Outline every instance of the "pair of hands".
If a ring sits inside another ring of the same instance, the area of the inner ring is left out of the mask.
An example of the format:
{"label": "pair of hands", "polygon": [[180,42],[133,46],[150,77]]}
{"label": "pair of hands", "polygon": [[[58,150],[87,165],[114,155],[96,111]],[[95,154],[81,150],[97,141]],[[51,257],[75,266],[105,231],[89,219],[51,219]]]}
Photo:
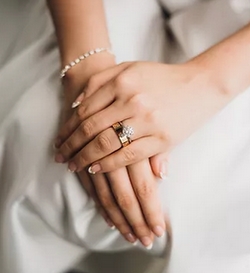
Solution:
{"label": "pair of hands", "polygon": [[[56,161],[60,163],[68,162],[69,170],[79,172],[90,166],[89,173],[96,174],[91,176],[98,196],[115,225],[127,239],[133,243],[136,235],[145,246],[150,246],[153,240],[151,230],[159,237],[165,228],[164,221],[157,196],[155,179],[150,167],[148,159],[160,153],[167,153],[175,146],[190,135],[202,124],[222,107],[225,101],[222,89],[211,73],[194,60],[182,65],[171,65],[141,62],[125,63],[105,70],[91,77],[86,88],[78,99],[81,103],[71,117],[65,124],[59,133],[56,143],[59,150],[56,156]],[[135,132],[132,138],[133,142],[129,145],[121,149],[121,145],[117,136],[111,127],[114,123],[120,121],[134,128]],[[122,214],[110,213],[114,203],[119,205],[116,209]],[[123,216],[127,217],[122,225],[113,220]],[[160,171],[158,167],[154,174],[159,175]],[[135,222],[135,215],[138,215],[140,220]],[[120,178],[114,182],[115,174]],[[131,229],[127,230],[128,225]]]}
{"label": "pair of hands", "polygon": [[[94,200],[100,213],[112,229],[116,227],[128,242],[136,243],[138,237],[143,245],[150,249],[153,241],[154,235],[161,236],[165,233],[165,221],[157,194],[157,182],[154,173],[163,178],[166,174],[166,161],[164,156],[157,156],[150,159],[145,159],[135,164],[102,174],[90,175],[85,169],[77,173],[77,174],[86,191]],[[64,123],[75,114],[71,107],[72,103],[81,92],[91,76],[115,66],[114,59],[108,55],[99,54],[87,60],[73,69],[67,73],[67,77],[64,81],[65,92],[64,119]],[[89,81],[88,86],[91,86]]]}

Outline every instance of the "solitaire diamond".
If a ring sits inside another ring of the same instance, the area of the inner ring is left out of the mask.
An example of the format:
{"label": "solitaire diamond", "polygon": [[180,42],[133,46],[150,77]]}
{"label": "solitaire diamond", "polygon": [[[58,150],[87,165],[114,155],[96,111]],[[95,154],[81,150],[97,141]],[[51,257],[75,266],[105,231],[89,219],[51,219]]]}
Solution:
{"label": "solitaire diamond", "polygon": [[130,126],[124,126],[122,130],[122,134],[128,137],[129,139],[134,133],[134,129]]}

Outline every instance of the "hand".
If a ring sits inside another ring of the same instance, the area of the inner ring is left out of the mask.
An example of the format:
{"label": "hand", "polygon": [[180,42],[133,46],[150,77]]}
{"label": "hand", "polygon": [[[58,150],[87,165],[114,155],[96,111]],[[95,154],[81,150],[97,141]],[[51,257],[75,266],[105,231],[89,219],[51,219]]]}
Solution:
{"label": "hand", "polygon": [[[106,175],[101,174],[97,176],[91,176],[84,170],[77,174],[86,191],[94,200],[99,211],[110,227],[112,228],[116,227],[128,242],[134,243],[139,239],[146,248],[151,248],[153,237],[152,230],[156,236],[162,236],[165,231],[164,217],[160,207],[159,199],[157,196],[157,184],[154,176],[151,170],[148,159],[127,168],[122,168]],[[81,74],[79,70],[75,70],[76,74],[69,74],[64,82],[65,90],[65,104],[64,117],[66,118],[72,114],[72,110],[71,105],[75,98],[75,94],[74,90],[81,90],[86,82],[86,80],[82,79]],[[154,168],[160,177],[161,169],[161,163],[157,163]],[[79,85],[82,87],[77,87]]]}
{"label": "hand", "polygon": [[164,235],[166,227],[164,221],[164,217],[157,192],[157,182],[151,170],[148,159],[125,168],[119,169],[113,172],[108,173],[104,176],[102,173],[91,177],[92,183],[90,180],[86,172],[82,172],[82,180],[86,190],[93,198],[96,202],[98,206],[102,210],[102,214],[110,227],[116,227],[128,242],[135,243],[139,237],[139,239],[144,246],[150,249],[152,246],[154,235],[153,237],[152,231],[159,237]]}
{"label": "hand", "polygon": [[[167,152],[173,147],[192,133],[213,114],[221,108],[224,103],[226,96],[220,90],[209,73],[196,63],[190,62],[182,65],[170,65],[154,63],[126,63],[101,73],[91,78],[88,87],[81,96],[84,102],[80,105],[75,113],[60,132],[57,141],[59,152],[56,157],[57,162],[65,162],[69,160],[69,168],[73,171],[79,171],[93,163],[89,169],[90,173],[102,173],[112,171],[121,167],[129,165],[163,152]],[[132,137],[133,143],[121,149],[121,144],[111,125],[120,121],[134,128],[135,132]]]}

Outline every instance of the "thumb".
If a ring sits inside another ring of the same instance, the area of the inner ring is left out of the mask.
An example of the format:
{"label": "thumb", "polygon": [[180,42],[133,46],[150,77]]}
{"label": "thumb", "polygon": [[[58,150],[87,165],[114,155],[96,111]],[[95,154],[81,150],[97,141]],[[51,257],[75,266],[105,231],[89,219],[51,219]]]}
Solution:
{"label": "thumb", "polygon": [[162,153],[160,154],[159,154],[150,158],[150,162],[152,170],[155,175],[163,180],[165,180],[167,177],[167,168],[168,162],[167,157],[167,153]]}

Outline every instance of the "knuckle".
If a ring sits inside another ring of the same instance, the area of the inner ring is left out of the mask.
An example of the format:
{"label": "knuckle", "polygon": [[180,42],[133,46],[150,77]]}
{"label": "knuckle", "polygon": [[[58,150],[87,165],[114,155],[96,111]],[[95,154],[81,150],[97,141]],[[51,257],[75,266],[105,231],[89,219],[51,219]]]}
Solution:
{"label": "knuckle", "polygon": [[125,163],[129,163],[135,161],[136,157],[136,155],[135,151],[127,147],[126,149],[123,149],[123,155],[124,161]]}
{"label": "knuckle", "polygon": [[143,96],[140,94],[135,94],[129,99],[129,103],[131,106],[131,110],[136,113],[141,113],[145,111],[145,105],[143,100]]}
{"label": "knuckle", "polygon": [[126,73],[122,73],[122,74],[118,76],[115,80],[115,85],[119,88],[125,88],[130,86],[131,84],[131,80],[128,74]]}
{"label": "knuckle", "polygon": [[76,110],[76,114],[79,120],[82,120],[84,115],[84,113],[85,111],[83,106],[81,104]]}
{"label": "knuckle", "polygon": [[104,134],[102,134],[96,137],[96,146],[97,150],[104,152],[108,152],[110,151],[112,146],[111,143],[110,139]]}
{"label": "knuckle", "polygon": [[88,138],[92,136],[93,132],[93,128],[94,128],[93,124],[89,121],[86,121],[82,123],[80,127],[80,129],[83,135],[87,137]]}
{"label": "knuckle", "polygon": [[95,89],[98,85],[98,83],[97,76],[93,75],[95,76],[91,76],[87,84],[87,86],[86,91],[88,92]]}
{"label": "knuckle", "polygon": [[150,186],[149,186],[147,182],[143,182],[140,186],[141,187],[136,188],[135,191],[137,197],[141,200],[147,200],[147,199],[152,197],[153,193],[153,188]]}
{"label": "knuckle", "polygon": [[145,115],[145,119],[146,123],[155,124],[157,124],[158,123],[157,112],[156,110],[151,110],[153,111],[147,111]]}
{"label": "knuckle", "polygon": [[78,164],[82,167],[86,167],[88,164],[88,163],[87,159],[86,159],[84,154],[82,153],[80,153],[75,159],[76,163],[78,163],[77,166]]}
{"label": "knuckle", "polygon": [[162,143],[163,144],[163,148],[168,150],[169,149],[175,145],[176,145],[176,143],[172,137],[171,137],[169,133],[164,131],[165,132],[160,132],[159,135],[159,139]]}
{"label": "knuckle", "polygon": [[133,204],[132,198],[128,195],[127,195],[121,194],[123,195],[118,195],[117,198],[116,196],[117,202],[122,209],[128,211],[126,210],[130,210],[132,208]]}
{"label": "knuckle", "polygon": [[72,141],[68,141],[63,145],[62,150],[62,152],[65,152],[63,153],[68,152],[74,150],[74,145]]}
{"label": "knuckle", "polygon": [[100,201],[102,205],[106,210],[110,210],[114,208],[115,206],[115,205],[110,195],[108,194],[104,194],[102,191],[102,193],[99,197]]}

